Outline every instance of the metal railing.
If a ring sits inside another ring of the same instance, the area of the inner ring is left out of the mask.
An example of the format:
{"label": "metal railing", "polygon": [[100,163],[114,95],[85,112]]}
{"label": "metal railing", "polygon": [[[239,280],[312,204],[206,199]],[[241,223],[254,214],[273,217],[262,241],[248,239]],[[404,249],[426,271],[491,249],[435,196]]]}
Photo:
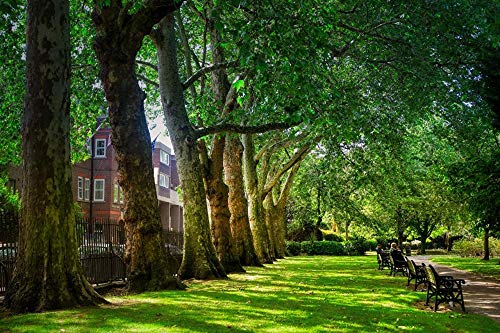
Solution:
{"label": "metal railing", "polygon": [[[125,252],[125,232],[123,222],[111,219],[94,218],[91,222],[87,219],[77,220],[75,228],[81,265],[85,276],[90,283],[97,285],[119,280],[125,280],[127,268],[123,259]],[[8,215],[0,212],[0,295],[4,293],[13,271],[15,259],[17,252],[17,243],[19,231],[19,215]],[[180,265],[179,257],[182,258],[183,238],[182,232],[164,230],[166,245],[174,256]]]}

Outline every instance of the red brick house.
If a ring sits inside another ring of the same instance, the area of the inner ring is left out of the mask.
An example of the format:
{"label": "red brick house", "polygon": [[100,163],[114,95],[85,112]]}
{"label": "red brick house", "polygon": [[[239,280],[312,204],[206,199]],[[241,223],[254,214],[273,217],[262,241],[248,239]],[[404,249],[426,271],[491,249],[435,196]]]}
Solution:
{"label": "red brick house", "polygon": [[[85,217],[119,219],[123,216],[124,200],[123,194],[118,182],[118,167],[115,156],[115,151],[111,143],[111,128],[98,129],[93,138],[93,175],[91,171],[92,159],[73,165],[73,188],[75,201],[79,203]],[[183,231],[183,223],[182,204],[175,189],[180,185],[176,165],[176,161],[171,149],[161,142],[156,140],[152,156],[155,182],[163,229],[171,231]]]}
{"label": "red brick house", "polygon": [[[115,151],[111,143],[111,128],[100,128],[93,137],[93,158],[73,165],[72,171],[74,200],[80,205],[83,214],[85,218],[119,219],[123,217],[124,199],[122,191],[118,183],[118,167],[115,156]],[[175,158],[170,148],[161,142],[155,141],[152,158],[156,188],[163,230],[183,232],[183,213],[182,204],[175,189],[180,185]],[[10,170],[9,183],[13,184],[19,190],[21,186],[21,167]]]}

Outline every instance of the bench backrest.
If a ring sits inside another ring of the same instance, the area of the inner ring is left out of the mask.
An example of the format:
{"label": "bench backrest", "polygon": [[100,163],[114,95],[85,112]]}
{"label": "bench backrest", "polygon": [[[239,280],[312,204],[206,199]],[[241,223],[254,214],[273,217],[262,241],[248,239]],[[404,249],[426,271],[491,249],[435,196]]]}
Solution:
{"label": "bench backrest", "polygon": [[424,266],[428,282],[433,285],[436,286],[437,286],[437,282],[438,278],[437,272],[435,270],[432,266],[433,265]]}
{"label": "bench backrest", "polygon": [[405,257],[406,263],[407,261],[409,271],[414,275],[417,275],[416,268],[415,268],[413,260],[412,260],[407,257]]}

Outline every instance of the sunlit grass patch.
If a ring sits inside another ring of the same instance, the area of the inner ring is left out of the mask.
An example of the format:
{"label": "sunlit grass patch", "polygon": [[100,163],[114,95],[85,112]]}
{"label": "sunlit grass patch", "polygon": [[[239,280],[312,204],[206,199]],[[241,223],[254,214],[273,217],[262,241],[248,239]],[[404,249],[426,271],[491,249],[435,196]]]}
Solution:
{"label": "sunlit grass patch", "polygon": [[485,317],[466,314],[435,313],[417,308],[415,304],[425,301],[425,293],[412,291],[406,288],[406,277],[389,277],[386,271],[378,271],[375,258],[371,256],[361,257],[299,257],[289,258],[263,268],[247,267],[247,273],[230,275],[230,279],[210,281],[190,281],[188,291],[174,291],[152,292],[138,295],[116,296],[107,298],[114,304],[97,308],[84,308],[38,314],[29,314],[0,319],[0,332],[222,332],[425,332],[499,332],[499,325]]}

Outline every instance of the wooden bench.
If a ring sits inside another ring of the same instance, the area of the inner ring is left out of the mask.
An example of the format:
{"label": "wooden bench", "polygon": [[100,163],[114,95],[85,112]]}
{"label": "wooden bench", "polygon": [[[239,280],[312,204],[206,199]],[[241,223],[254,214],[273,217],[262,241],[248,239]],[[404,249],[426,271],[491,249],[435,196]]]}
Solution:
{"label": "wooden bench", "polygon": [[465,280],[461,279],[455,279],[451,276],[439,275],[432,265],[427,265],[425,269],[427,280],[427,296],[425,305],[429,305],[429,302],[433,296],[435,298],[434,307],[434,311],[436,311],[439,304],[444,303],[449,303],[449,305],[453,307],[455,303],[460,304],[463,312],[465,312],[464,299],[462,289],[462,285],[465,284]]}
{"label": "wooden bench", "polygon": [[390,253],[386,252],[381,252],[383,253],[377,253],[378,269],[381,270],[383,270],[385,266],[386,267],[390,270],[391,268]]}
{"label": "wooden bench", "polygon": [[415,284],[414,289],[416,292],[418,285],[427,283],[427,279],[425,269],[425,264],[420,265],[416,265],[415,262],[407,257],[405,257],[406,263],[407,261],[408,271],[408,281],[407,286],[409,286],[411,281],[415,279]]}
{"label": "wooden bench", "polygon": [[403,260],[398,260],[394,258],[393,253],[391,253],[389,257],[391,262],[391,270],[390,275],[395,276],[396,276],[397,273],[402,273],[403,276],[407,276],[407,265],[405,261]]}

